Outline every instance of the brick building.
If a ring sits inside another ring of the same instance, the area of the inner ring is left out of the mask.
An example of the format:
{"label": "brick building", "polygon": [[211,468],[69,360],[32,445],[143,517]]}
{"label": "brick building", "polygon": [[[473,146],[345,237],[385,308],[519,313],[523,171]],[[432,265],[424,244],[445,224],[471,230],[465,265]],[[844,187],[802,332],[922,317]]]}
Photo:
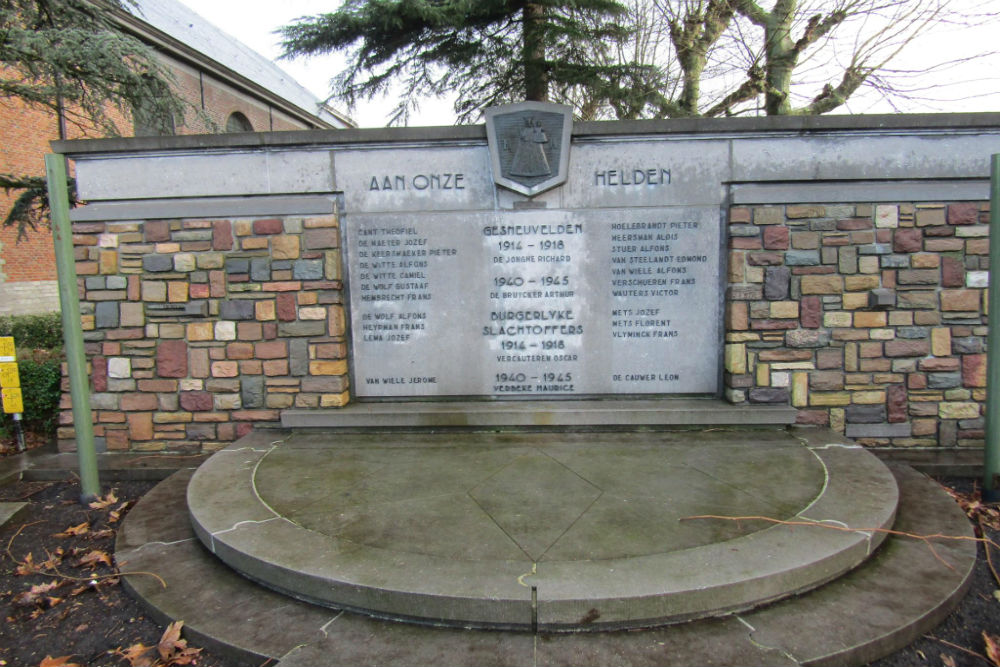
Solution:
{"label": "brick building", "polygon": [[[141,0],[133,14],[123,13],[117,17],[122,28],[155,48],[174,76],[179,93],[192,105],[189,115],[165,128],[144,127],[132,118],[118,118],[118,131],[123,136],[141,136],[147,134],[191,134],[211,132],[274,131],[309,129],[340,129],[353,126],[352,120],[325,105],[272,62],[226,34],[176,0]],[[0,315],[59,310],[52,236],[42,229],[18,241],[16,229],[0,227]],[[0,116],[0,136],[5,137],[0,149],[0,174],[42,174],[44,153],[50,152],[49,141],[58,138],[80,138],[79,129],[66,126],[56,114],[37,108],[29,108],[16,99],[8,99]],[[0,216],[5,217],[17,193],[0,193]]]}

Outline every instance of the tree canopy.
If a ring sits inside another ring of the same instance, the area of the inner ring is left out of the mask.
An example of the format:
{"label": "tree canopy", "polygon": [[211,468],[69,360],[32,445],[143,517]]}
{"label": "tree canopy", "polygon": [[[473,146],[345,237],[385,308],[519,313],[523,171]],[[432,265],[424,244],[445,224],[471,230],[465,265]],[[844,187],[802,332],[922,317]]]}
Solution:
{"label": "tree canopy", "polygon": [[589,97],[603,101],[640,78],[642,69],[629,62],[597,57],[628,35],[620,20],[627,8],[616,0],[346,0],[336,12],[301,18],[280,30],[285,57],[319,55],[341,50],[350,51],[350,66],[332,82],[337,95],[351,105],[359,99],[367,99],[387,91],[394,82],[402,85],[400,100],[394,111],[393,122],[404,121],[418,97],[457,94],[456,111],[461,121],[475,120],[486,106],[521,100],[564,101],[583,88]]}
{"label": "tree canopy", "polygon": [[[77,134],[85,136],[115,136],[121,132],[115,117],[130,120],[137,109],[148,124],[163,124],[169,118],[182,118],[186,104],[170,90],[171,76],[160,64],[152,50],[136,38],[123,32],[113,18],[113,11],[123,11],[133,0],[2,0],[0,8],[0,100],[18,99],[30,108],[48,109],[74,127]],[[4,225],[17,223],[21,231],[45,220],[44,179],[30,175],[0,174],[0,188],[21,192],[4,221]]]}
{"label": "tree canopy", "polygon": [[[946,0],[348,0],[335,12],[302,18],[280,30],[286,58],[346,51],[349,66],[331,82],[334,96],[350,104],[387,93],[400,96],[390,123],[402,122],[422,96],[453,96],[459,122],[475,121],[486,106],[525,99],[545,99],[571,104],[581,119],[665,118],[754,114],[780,115],[825,113],[840,108],[865,86],[887,97],[905,99],[913,73],[894,69],[889,64],[902,51],[935,29],[981,21],[984,17],[965,14]],[[950,65],[945,54],[935,70]]]}

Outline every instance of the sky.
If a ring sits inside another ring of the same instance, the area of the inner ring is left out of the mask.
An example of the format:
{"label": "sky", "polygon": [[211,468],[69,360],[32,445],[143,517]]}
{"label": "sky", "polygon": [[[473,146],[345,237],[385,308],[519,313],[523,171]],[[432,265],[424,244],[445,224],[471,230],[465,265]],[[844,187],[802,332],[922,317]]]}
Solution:
{"label": "sky", "polygon": [[[332,11],[339,4],[337,0],[179,0],[221,29],[269,58],[277,59],[281,54],[275,30],[299,17]],[[1000,111],[1000,53],[993,53],[987,57],[939,73],[931,82],[935,89],[919,94],[923,98],[941,98],[933,102],[925,99],[900,103],[898,110],[910,113],[931,112]],[[929,34],[903,53],[903,57],[893,62],[893,67],[920,71],[930,68],[945,58],[956,58],[999,48],[1000,44],[995,36],[1000,30],[1000,0],[948,0],[950,8],[966,8],[993,15],[992,23],[981,17],[965,25],[942,26],[933,34]],[[280,66],[321,99],[328,97],[330,80],[343,69],[345,61],[340,55],[277,61]],[[392,98],[360,103],[355,109],[345,109],[341,103],[333,101],[333,106],[348,113],[361,127],[383,127],[386,123],[393,104]],[[454,124],[451,100],[432,99],[421,100],[419,110],[409,119],[410,126]],[[874,93],[854,96],[843,113],[890,113],[897,109]]]}

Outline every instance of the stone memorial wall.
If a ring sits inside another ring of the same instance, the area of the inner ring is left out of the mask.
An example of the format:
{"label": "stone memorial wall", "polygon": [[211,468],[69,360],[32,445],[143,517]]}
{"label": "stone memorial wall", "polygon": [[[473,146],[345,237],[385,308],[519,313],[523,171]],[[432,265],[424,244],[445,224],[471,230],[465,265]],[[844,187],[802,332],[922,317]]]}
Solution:
{"label": "stone memorial wall", "polygon": [[[66,142],[56,146],[75,160],[81,196],[89,203],[73,213],[80,292],[99,444],[112,450],[209,450],[223,446],[259,424],[278,424],[284,409],[333,409],[365,400],[556,399],[695,396],[738,403],[792,405],[801,424],[825,424],[869,445],[955,447],[982,443],[986,322],[988,155],[1000,151],[1000,116],[954,116],[580,124],[574,129],[564,182],[530,197],[497,185],[483,127],[216,137]],[[67,409],[59,433],[63,448],[72,447],[72,420]]]}

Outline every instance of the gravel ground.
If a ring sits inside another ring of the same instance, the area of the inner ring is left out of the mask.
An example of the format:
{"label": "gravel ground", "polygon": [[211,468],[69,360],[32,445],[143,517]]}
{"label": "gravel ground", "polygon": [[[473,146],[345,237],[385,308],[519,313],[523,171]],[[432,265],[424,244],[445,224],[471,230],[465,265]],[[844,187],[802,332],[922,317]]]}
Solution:
{"label": "gravel ground", "polygon": [[[28,500],[29,510],[0,530],[0,601],[5,621],[0,627],[0,666],[115,665],[161,667],[194,663],[211,667],[236,667],[233,662],[207,651],[196,653],[147,617],[139,605],[124,592],[111,560],[115,532],[128,508],[155,484],[148,482],[120,482],[98,507],[84,507],[77,502],[79,488],[74,482],[22,482],[0,489],[0,500]],[[959,607],[942,625],[910,646],[872,664],[878,667],[906,667],[914,665],[977,666],[995,664],[987,658],[983,632],[1000,635],[1000,602],[994,595],[998,587],[991,574],[982,543],[970,591]],[[971,480],[943,480],[963,494],[974,491]],[[986,535],[1000,544],[1000,531],[986,526]],[[985,518],[997,525],[1000,516],[995,512]],[[1000,567],[1000,553],[994,552],[994,559]],[[62,661],[45,659],[67,657]]]}

